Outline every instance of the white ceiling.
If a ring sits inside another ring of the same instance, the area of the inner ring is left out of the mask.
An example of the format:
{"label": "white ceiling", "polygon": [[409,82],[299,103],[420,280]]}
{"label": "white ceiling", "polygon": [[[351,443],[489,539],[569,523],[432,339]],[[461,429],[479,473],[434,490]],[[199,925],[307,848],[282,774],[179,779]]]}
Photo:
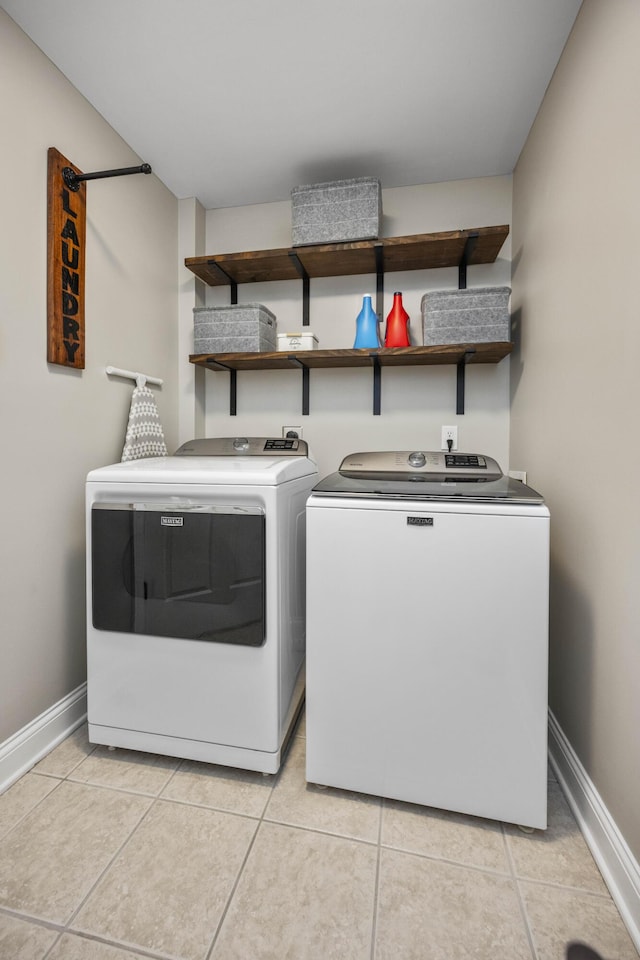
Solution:
{"label": "white ceiling", "polygon": [[[295,185],[360,176],[375,176],[387,187],[507,174],[512,172],[581,4],[581,0],[0,0],[0,4],[177,197],[197,196],[206,208],[285,200]],[[112,157],[104,157],[104,169],[113,167]]]}

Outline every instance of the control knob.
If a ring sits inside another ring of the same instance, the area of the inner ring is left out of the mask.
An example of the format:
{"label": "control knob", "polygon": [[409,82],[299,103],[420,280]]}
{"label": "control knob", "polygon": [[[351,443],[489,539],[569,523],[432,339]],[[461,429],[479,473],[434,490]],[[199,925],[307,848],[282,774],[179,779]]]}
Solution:
{"label": "control knob", "polygon": [[423,452],[416,451],[411,453],[408,458],[409,464],[414,467],[420,467],[424,466],[426,462],[426,458]]}
{"label": "control knob", "polygon": [[249,446],[249,442],[247,438],[241,437],[236,437],[233,442],[233,446],[234,450],[240,451],[244,451],[248,450]]}

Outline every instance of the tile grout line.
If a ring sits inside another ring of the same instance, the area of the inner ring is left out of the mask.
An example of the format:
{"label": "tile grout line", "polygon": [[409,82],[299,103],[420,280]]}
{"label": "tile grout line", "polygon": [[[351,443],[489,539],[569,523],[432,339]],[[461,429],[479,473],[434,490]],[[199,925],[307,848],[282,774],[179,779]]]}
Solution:
{"label": "tile grout line", "polygon": [[506,871],[486,866],[481,866],[476,864],[441,856],[431,853],[426,853],[382,843],[381,845],[382,849],[410,857],[431,862],[444,864],[473,872],[482,874],[500,879],[508,879],[512,877],[510,869]]}
{"label": "tile grout line", "polygon": [[531,953],[533,960],[539,960],[539,957],[528,915],[518,876],[512,851],[511,850],[505,825],[503,822],[501,825],[504,845],[519,907]]}
{"label": "tile grout line", "polygon": [[247,862],[256,840],[260,826],[262,821],[258,821],[252,837],[244,856],[236,877],[212,937],[211,942],[205,955],[205,960],[210,960],[218,938],[222,930],[227,915],[230,909],[242,876]]}
{"label": "tile grout line", "polygon": [[139,819],[129,834],[120,845],[107,864],[96,879],[78,905],[72,912],[65,924],[65,932],[76,932],[72,927],[73,922],[101,882],[106,874],[137,832],[141,825],[147,818],[157,803],[159,798],[156,796],[150,798],[151,802]]}
{"label": "tile grout line", "polygon": [[41,959],[42,960],[47,960],[51,955],[52,950],[59,944],[62,937],[67,934],[76,938],[86,943],[99,943],[125,953],[134,957],[139,957],[148,958],[148,960],[176,960],[176,958],[166,954],[149,951],[146,947],[125,942],[106,938],[99,935],[88,932],[70,931],[65,929],[60,931],[60,937],[54,942]]}
{"label": "tile grout line", "polygon": [[[187,761],[181,758],[179,763],[156,794],[138,792],[121,787],[102,784],[86,781],[67,781],[77,785],[102,790],[111,791],[131,796],[147,797],[151,802],[129,834],[122,843],[66,922],[60,932],[60,936],[52,947],[59,942],[64,933],[90,939],[123,949],[130,949],[154,960],[169,960],[167,955],[148,952],[146,947],[107,938],[73,926],[73,922],[113,865],[157,805],[163,803],[209,810],[226,815],[257,822],[256,829],[246,854],[233,890],[234,893],[236,885],[256,836],[259,824],[264,814],[259,818],[246,814],[235,813],[228,810],[179,800],[163,796],[164,791]],[[223,914],[226,915],[227,906]],[[222,925],[220,920],[218,928]]]}
{"label": "tile grout line", "polygon": [[21,920],[42,928],[60,932],[64,932],[64,925],[48,919],[8,906],[4,904],[0,904],[0,915],[7,916],[11,918]]}
{"label": "tile grout line", "polygon": [[[61,786],[64,782],[72,782],[68,778],[88,756],[96,750],[95,744],[92,750],[80,760],[64,775],[45,772],[36,770],[37,765],[51,754],[47,754],[43,757],[32,767],[28,770],[13,784],[8,789],[3,796],[9,792],[15,785],[23,780],[29,775],[40,777],[45,779],[57,781],[57,785],[31,807],[0,837],[1,842],[10,835],[16,827],[23,823],[26,818],[39,808],[42,803],[53,795]],[[50,753],[54,752],[55,748]]]}
{"label": "tile grout line", "polygon": [[[65,933],[76,934],[74,930],[69,928],[73,921],[116,858],[154,806],[157,796],[146,794],[152,801],[134,828],[85,895],[78,906],[63,923],[58,923],[7,908],[1,906],[0,911],[6,915],[12,916],[25,922],[33,923],[37,926],[57,931],[58,935],[44,954],[42,960],[47,960],[58,945]],[[94,745],[94,749],[75,765],[63,777],[49,773],[35,773],[36,776],[41,776],[58,781],[57,785],[42,798],[4,834],[3,839],[6,837],[47,799],[51,797],[66,783],[87,787],[91,789],[114,789],[100,785],[68,779],[85,759],[93,753],[96,748]],[[106,940],[100,941],[111,945],[121,946],[117,941]],[[152,960],[164,960],[166,959],[149,954]],[[116,792],[138,795],[128,791],[118,790]]]}
{"label": "tile grout line", "polygon": [[[37,766],[43,763],[46,758],[52,754],[64,743],[68,742],[68,739],[63,741],[48,754],[41,758],[35,766],[29,771],[39,776],[51,777],[63,780],[67,780],[73,772],[75,772],[82,763],[96,752],[98,748],[99,744],[91,744],[88,740],[88,730],[83,731],[87,736],[87,742],[92,748],[78,760],[73,765],[64,775],[57,774],[42,770],[37,770]],[[81,729],[78,726],[77,730]],[[73,732],[70,736],[72,738]]]}
{"label": "tile grout line", "polygon": [[569,893],[594,899],[607,903],[613,903],[612,898],[608,891],[604,893],[590,890],[584,887],[575,886],[568,884],[564,884],[557,881],[541,880],[533,877],[523,876],[518,876],[517,881],[545,888],[565,891]]}
{"label": "tile grout line", "polygon": [[38,801],[12,825],[9,828],[0,838],[0,842],[2,842],[9,837],[14,830],[20,825],[35,811],[39,808],[41,804],[59,790],[65,779],[57,777],[52,779],[57,779],[58,781],[57,785]]}
{"label": "tile grout line", "polygon": [[57,935],[50,946],[45,952],[43,956],[42,960],[47,960],[51,955],[53,950],[57,947],[61,940],[65,932],[64,928],[57,931]]}
{"label": "tile grout line", "polygon": [[374,898],[371,937],[370,960],[374,960],[377,952],[377,935],[380,881],[382,846],[382,830],[383,814],[385,802],[384,798],[381,798],[379,813],[378,833],[376,867],[376,871],[374,887]]}
{"label": "tile grout line", "polygon": [[328,830],[297,823],[289,822],[285,820],[278,820],[267,817],[261,818],[264,822],[293,829],[349,841],[370,846],[378,846],[378,840],[362,838],[344,833],[339,833]]}
{"label": "tile grout line", "polygon": [[224,908],[212,937],[210,945],[205,955],[204,960],[211,960],[218,938],[222,930],[225,920],[230,909],[246,865],[257,838],[259,830],[263,823],[271,821],[265,821],[265,814],[270,801],[273,795],[274,788],[280,777],[287,754],[283,757],[279,768],[270,785],[269,795],[264,804],[261,815],[257,819],[257,823],[253,835],[246,851]]}
{"label": "tile grout line", "polygon": [[440,864],[473,874],[477,874],[494,879],[504,881],[513,879],[510,873],[502,872],[486,867],[482,867],[456,860],[390,847],[383,847],[383,849],[402,856],[424,861],[435,864]]}
{"label": "tile grout line", "polygon": [[[96,745],[93,745],[91,750],[79,760],[63,775],[37,770],[37,767],[53,750],[40,759],[37,763],[22,775],[21,780],[29,774],[43,778],[57,781],[56,786],[43,797],[10,827],[8,831],[2,835],[2,840],[8,837],[16,827],[24,822],[28,816],[40,807],[42,803],[58,791],[64,782],[69,782],[68,777],[79,767],[82,762],[96,750]],[[58,944],[66,931],[66,924],[57,924],[53,921],[48,921],[44,918],[33,917],[26,913],[13,911],[0,905],[0,911],[5,915],[12,916],[25,922],[33,923],[37,926],[57,931],[58,935],[44,954],[42,960],[47,958]]]}
{"label": "tile grout line", "polygon": [[42,960],[46,960],[50,956],[52,951],[58,944],[65,931],[64,926],[59,924],[39,918],[33,917],[28,914],[13,911],[9,908],[0,905],[0,915],[12,917],[25,923],[28,923],[42,929],[50,930],[57,934],[49,947],[42,956]]}

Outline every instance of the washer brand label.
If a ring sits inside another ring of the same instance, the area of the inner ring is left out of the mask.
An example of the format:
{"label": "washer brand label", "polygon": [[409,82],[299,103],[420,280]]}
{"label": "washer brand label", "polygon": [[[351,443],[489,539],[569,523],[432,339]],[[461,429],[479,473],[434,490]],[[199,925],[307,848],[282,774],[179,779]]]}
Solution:
{"label": "washer brand label", "polygon": [[166,526],[183,526],[184,518],[180,516],[161,516],[161,525]]}
{"label": "washer brand label", "polygon": [[407,516],[407,525],[418,526],[427,526],[431,527],[434,525],[434,521],[433,517],[427,517]]}

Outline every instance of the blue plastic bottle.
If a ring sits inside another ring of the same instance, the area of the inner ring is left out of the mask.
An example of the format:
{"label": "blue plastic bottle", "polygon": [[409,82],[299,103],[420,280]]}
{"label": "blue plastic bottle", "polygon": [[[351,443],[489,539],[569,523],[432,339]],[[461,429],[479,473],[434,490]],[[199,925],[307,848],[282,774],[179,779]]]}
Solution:
{"label": "blue plastic bottle", "polygon": [[367,348],[376,348],[380,346],[378,323],[378,318],[372,307],[371,296],[365,295],[363,298],[363,303],[362,308],[356,319],[356,335],[354,345],[354,349]]}

